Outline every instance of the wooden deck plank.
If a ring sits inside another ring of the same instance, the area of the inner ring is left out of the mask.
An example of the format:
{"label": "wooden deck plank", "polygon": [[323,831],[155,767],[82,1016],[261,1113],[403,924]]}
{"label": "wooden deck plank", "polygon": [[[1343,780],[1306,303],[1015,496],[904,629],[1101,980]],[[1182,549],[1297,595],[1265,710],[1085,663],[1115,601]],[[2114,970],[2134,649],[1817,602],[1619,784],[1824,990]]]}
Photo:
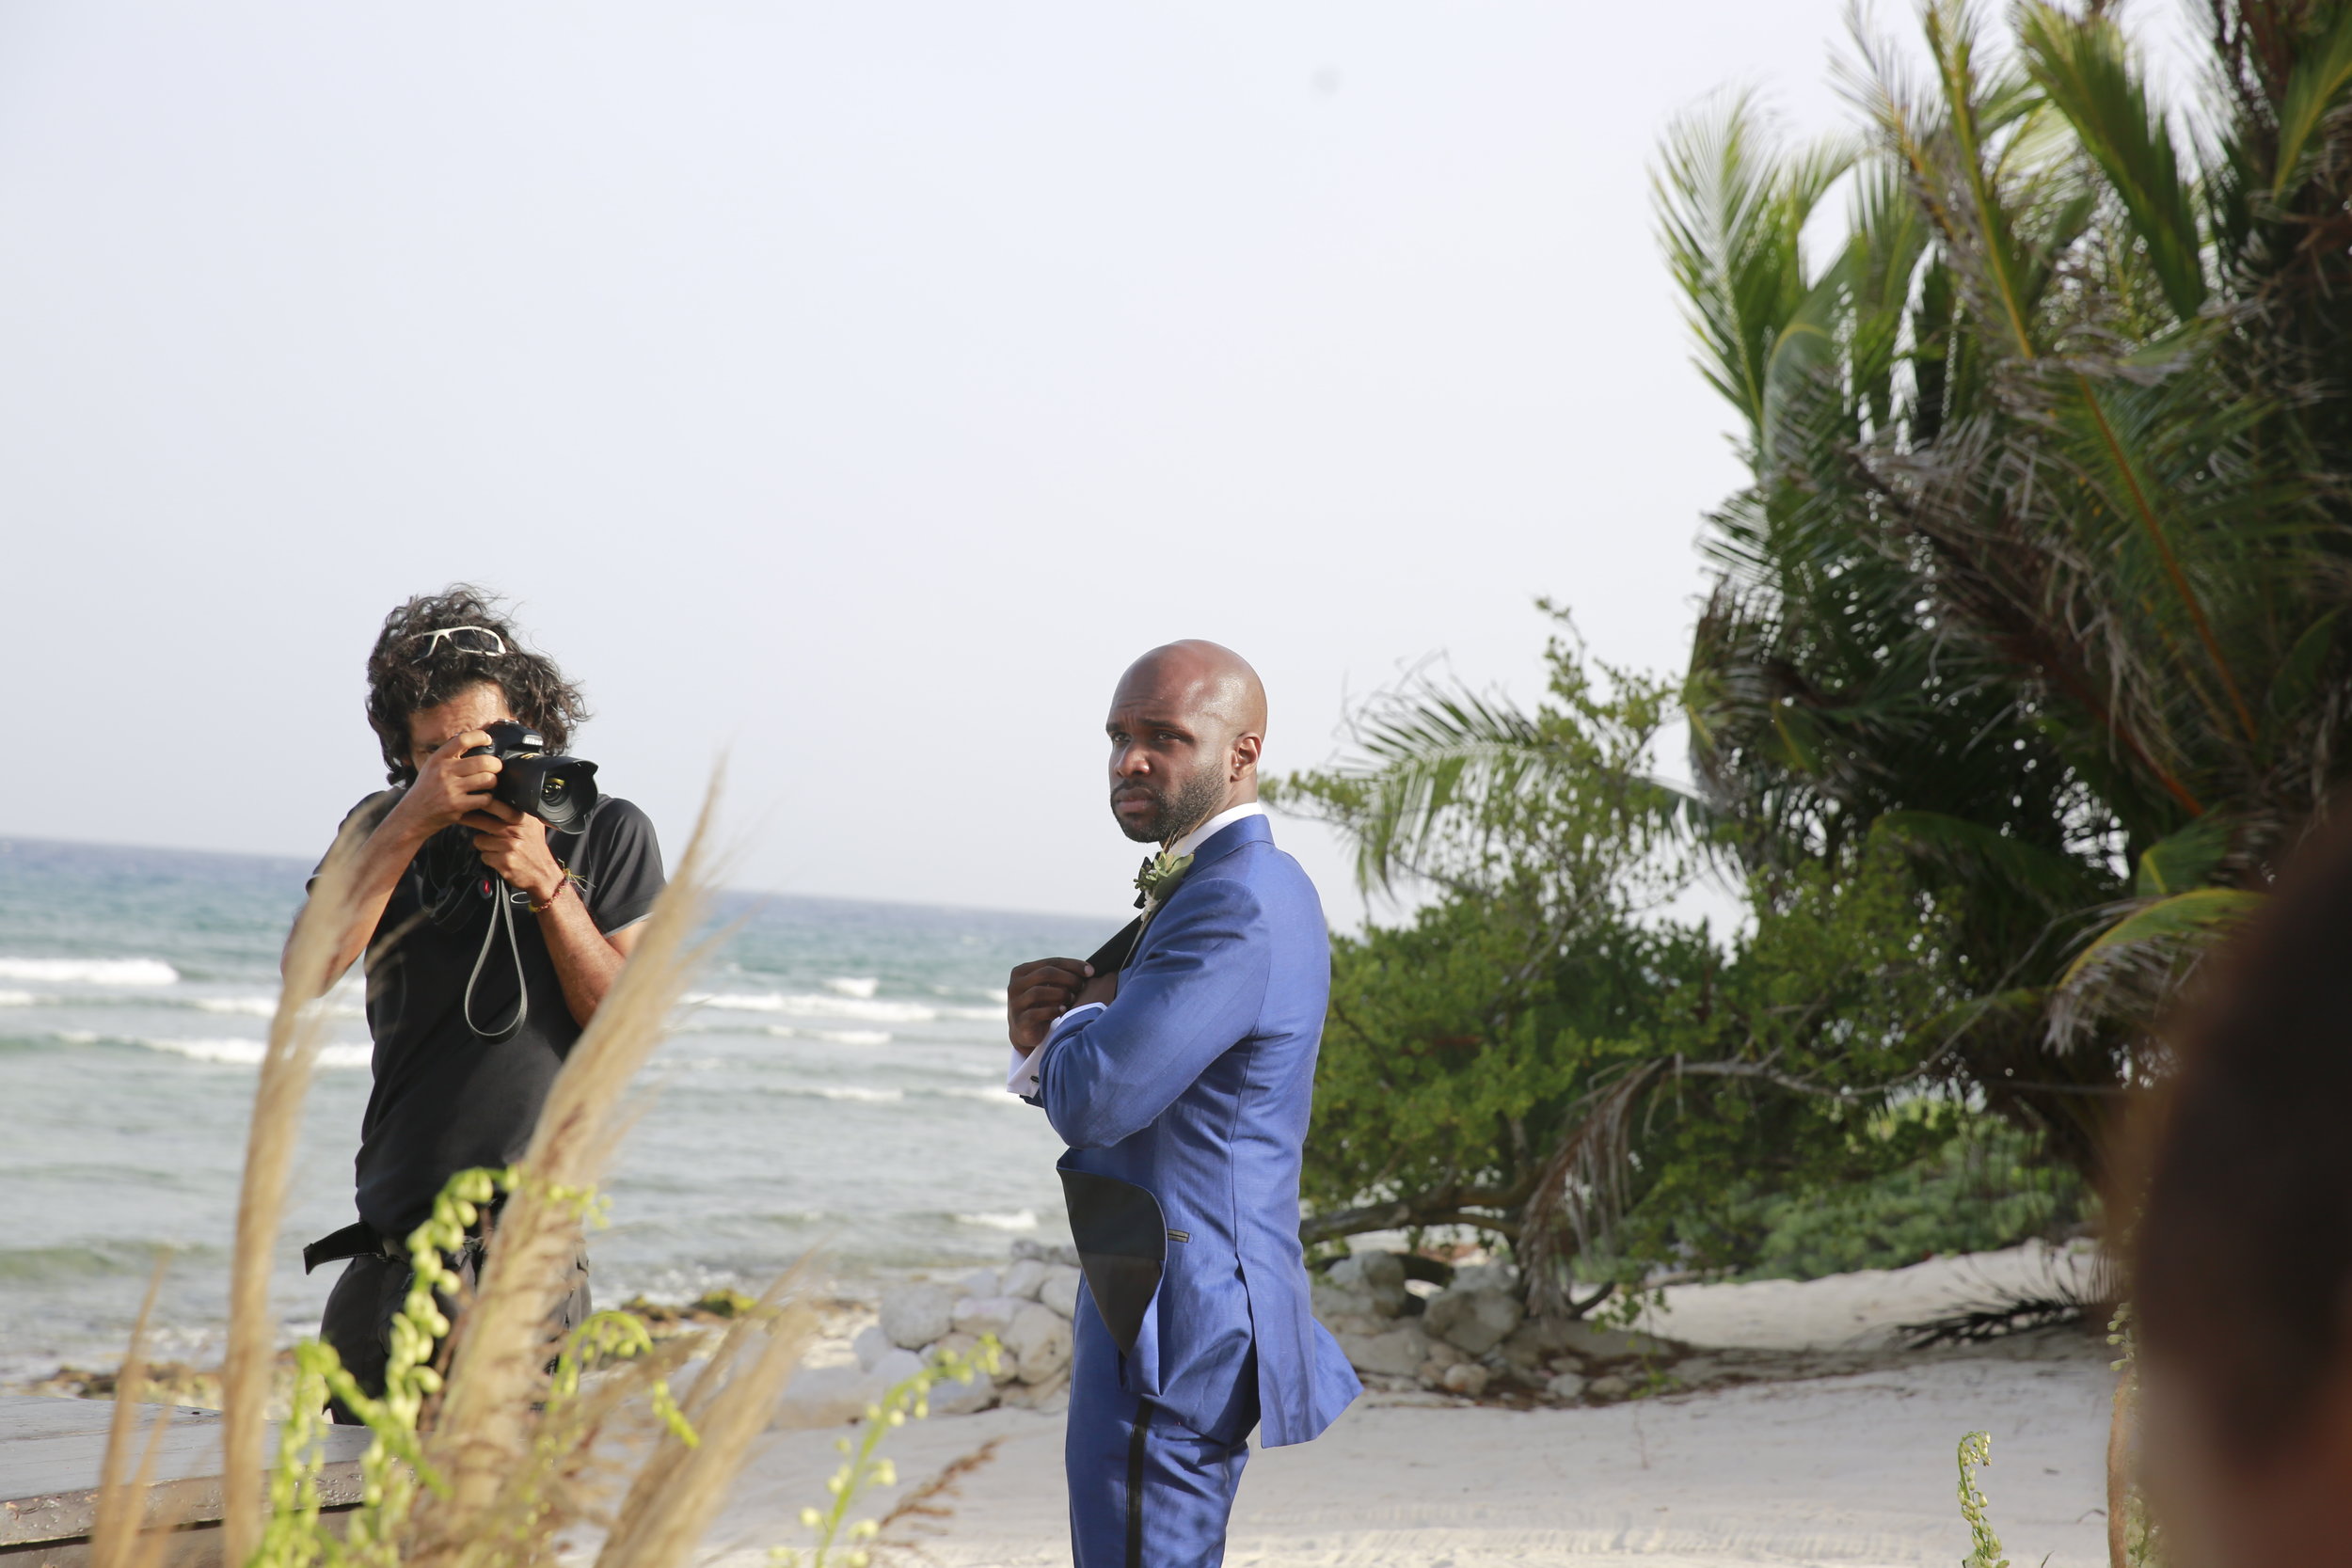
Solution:
{"label": "wooden deck plank", "polygon": [[[113,1402],[0,1395],[0,1549],[35,1543],[69,1540],[88,1534],[95,1519],[99,1475],[114,1408]],[[222,1512],[220,1413],[175,1406],[144,1407],[132,1449],[135,1464],[158,1417],[165,1423],[147,1514],[150,1523],[185,1525],[218,1520]],[[320,1488],[326,1507],[348,1507],[359,1499],[358,1460],[370,1443],[365,1428],[339,1427],[327,1433]],[[271,1424],[272,1451],[279,1427]]]}

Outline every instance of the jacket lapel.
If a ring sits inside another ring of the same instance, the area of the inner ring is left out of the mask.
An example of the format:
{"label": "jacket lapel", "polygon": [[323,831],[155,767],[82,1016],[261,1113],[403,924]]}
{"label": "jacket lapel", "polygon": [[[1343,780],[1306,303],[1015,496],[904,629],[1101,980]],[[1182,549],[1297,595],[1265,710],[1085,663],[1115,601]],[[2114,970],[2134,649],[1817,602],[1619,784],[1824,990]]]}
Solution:
{"label": "jacket lapel", "polygon": [[1146,949],[1148,934],[1158,913],[1182,894],[1204,866],[1253,842],[1272,842],[1271,828],[1263,812],[1241,819],[1219,831],[1194,851],[1193,863],[1168,899],[1154,905],[1130,926],[1134,934],[1119,965],[1122,971],[1137,962]]}

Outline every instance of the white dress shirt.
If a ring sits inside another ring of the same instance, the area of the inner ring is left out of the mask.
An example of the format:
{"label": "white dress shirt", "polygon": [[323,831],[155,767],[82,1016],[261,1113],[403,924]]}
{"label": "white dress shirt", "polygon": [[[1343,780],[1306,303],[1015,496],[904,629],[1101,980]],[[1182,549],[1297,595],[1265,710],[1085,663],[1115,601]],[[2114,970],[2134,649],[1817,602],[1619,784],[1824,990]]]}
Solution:
{"label": "white dress shirt", "polygon": [[[1107,1007],[1105,1003],[1089,1003],[1065,1012],[1053,1025],[1046,1039],[1027,1054],[1013,1047],[1007,1080],[1007,1091],[1025,1099],[1037,1093],[1040,1068],[1045,1055],[1064,1034]],[[1250,816],[1264,815],[1262,803],[1253,800],[1230,808],[1212,816],[1166,849],[1173,859],[1190,855],[1226,827]]]}

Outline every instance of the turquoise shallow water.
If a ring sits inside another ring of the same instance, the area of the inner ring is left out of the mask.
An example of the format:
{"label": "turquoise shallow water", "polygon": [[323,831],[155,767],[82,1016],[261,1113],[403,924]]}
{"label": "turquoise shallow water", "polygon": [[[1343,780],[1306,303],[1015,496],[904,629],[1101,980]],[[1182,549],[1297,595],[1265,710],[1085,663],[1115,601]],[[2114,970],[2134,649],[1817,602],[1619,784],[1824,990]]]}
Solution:
{"label": "turquoise shallow water", "polygon": [[[740,926],[697,988],[697,1001],[644,1075],[650,1100],[607,1184],[612,1223],[591,1243],[602,1299],[760,1283],[814,1246],[850,1280],[897,1267],[1000,1256],[1011,1236],[1061,1237],[1056,1141],[1037,1112],[1003,1095],[1002,979],[1012,962],[1052,952],[1087,952],[1120,923],[845,901],[735,895],[723,912]],[[173,1253],[163,1301],[167,1354],[201,1358],[215,1340],[254,1070],[274,997],[276,958],[308,867],[298,862],[0,838],[0,1380],[118,1355],[159,1248]],[[332,1271],[301,1276],[299,1244],[350,1220],[350,1161],[369,1085],[366,1028],[348,989],[309,1105],[273,1295],[290,1330],[313,1324]]]}

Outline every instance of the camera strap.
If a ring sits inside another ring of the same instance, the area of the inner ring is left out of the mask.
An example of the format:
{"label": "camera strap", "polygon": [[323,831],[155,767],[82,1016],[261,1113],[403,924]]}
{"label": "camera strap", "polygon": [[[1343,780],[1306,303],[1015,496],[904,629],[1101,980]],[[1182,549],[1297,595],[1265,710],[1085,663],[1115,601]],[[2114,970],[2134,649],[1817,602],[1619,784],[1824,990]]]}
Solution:
{"label": "camera strap", "polygon": [[[483,944],[468,981],[462,1002],[464,1021],[475,1036],[491,1043],[500,1043],[512,1037],[520,1030],[528,1016],[527,980],[513,921],[513,901],[510,889],[491,879],[496,889],[494,912],[486,925]],[[473,1014],[474,990],[498,936],[502,928],[513,959],[517,993],[515,1015],[504,1027],[494,1032],[476,1022]]]}

